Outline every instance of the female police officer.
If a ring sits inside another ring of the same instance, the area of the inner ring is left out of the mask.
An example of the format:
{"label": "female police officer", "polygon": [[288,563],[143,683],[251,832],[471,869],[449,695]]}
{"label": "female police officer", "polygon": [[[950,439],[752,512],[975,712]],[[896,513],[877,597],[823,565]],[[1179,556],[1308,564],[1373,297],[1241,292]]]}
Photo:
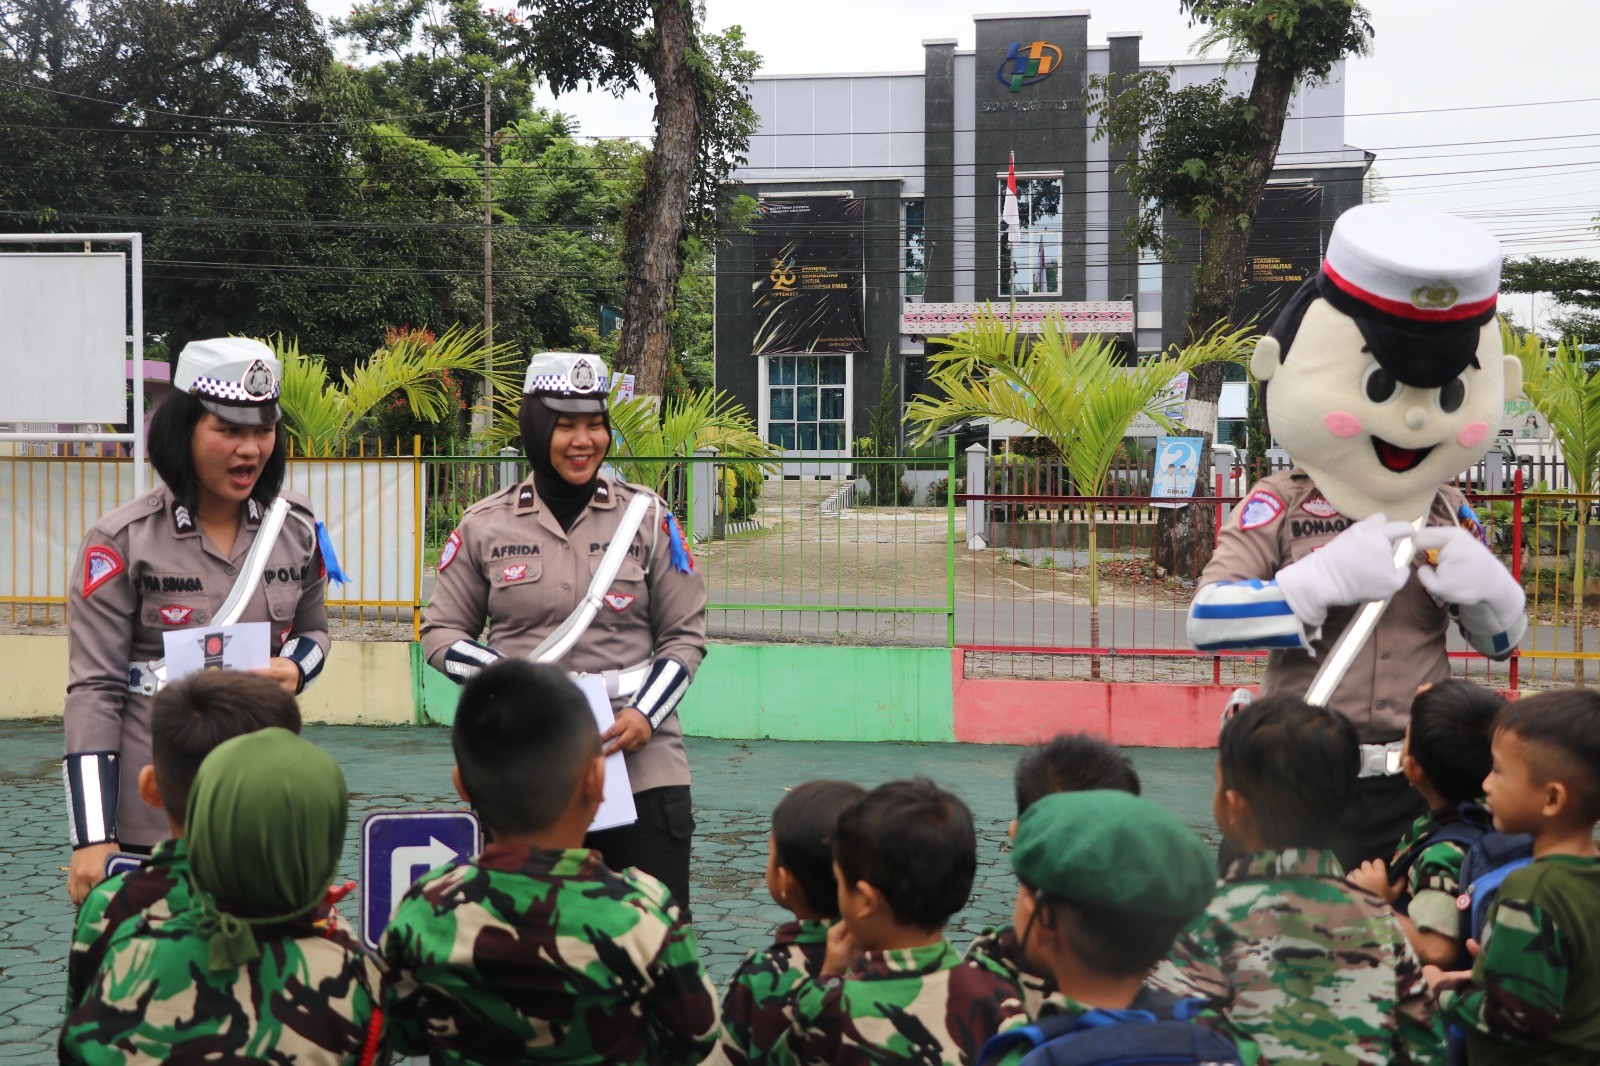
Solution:
{"label": "female police officer", "polygon": [[149,432],[151,460],[164,485],[101,518],[86,534],[69,583],[69,679],[65,708],[65,777],[73,854],[67,888],[76,903],[102,878],[105,856],[119,848],[146,851],[169,834],[164,813],[140,801],[140,776],[151,760],[150,699],[164,678],[163,634],[212,624],[237,584],[248,582],[246,560],[264,524],[271,532],[270,507],[281,494],[290,508],[251,589],[236,622],[269,622],[272,658],[263,672],[294,693],[320,673],[328,648],[323,559],[309,500],[280,490],[286,464],[285,442],[279,431],[279,366],[268,347],[252,339],[230,338],[191,342],[179,355],[171,394],[153,417]]}
{"label": "female police officer", "polygon": [[[607,369],[597,357],[582,354],[544,353],[534,356],[527,370],[520,414],[522,440],[532,468],[531,478],[474,504],[448,539],[439,560],[436,588],[422,617],[422,642],[429,664],[461,682],[501,655],[528,655],[578,608],[635,498],[645,496],[650,503],[645,520],[631,537],[598,615],[560,663],[575,671],[608,675],[616,722],[603,736],[607,753],[624,752],[638,814],[636,824],[591,834],[588,841],[612,868],[638,867],[665,883],[686,911],[692,831],[688,762],[675,709],[704,653],[706,591],[667,506],[647,490],[599,474],[611,441],[607,405]],[[487,643],[477,643],[488,619]]]}

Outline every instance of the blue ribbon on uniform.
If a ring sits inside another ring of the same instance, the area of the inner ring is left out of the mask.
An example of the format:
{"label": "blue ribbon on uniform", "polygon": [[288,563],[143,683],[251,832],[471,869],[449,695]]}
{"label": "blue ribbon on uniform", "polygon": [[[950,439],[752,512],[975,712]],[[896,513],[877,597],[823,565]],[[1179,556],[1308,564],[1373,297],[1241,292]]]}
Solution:
{"label": "blue ribbon on uniform", "polygon": [[347,585],[350,581],[349,576],[340,567],[331,538],[324,522],[318,518],[315,523],[317,540],[327,578],[342,585]]}
{"label": "blue ribbon on uniform", "polygon": [[666,522],[669,539],[670,557],[672,568],[681,573],[693,572],[694,564],[675,516],[669,512]]}

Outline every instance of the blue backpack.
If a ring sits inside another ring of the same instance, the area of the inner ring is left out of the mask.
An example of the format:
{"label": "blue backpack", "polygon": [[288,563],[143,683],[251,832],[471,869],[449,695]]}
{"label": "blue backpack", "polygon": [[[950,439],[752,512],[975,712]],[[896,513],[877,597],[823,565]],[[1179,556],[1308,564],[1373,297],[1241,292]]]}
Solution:
{"label": "blue backpack", "polygon": [[1185,999],[1146,988],[1129,1008],[1120,1010],[1094,1008],[1079,1017],[1047,1016],[1030,1025],[1007,1031],[988,1040],[980,1053],[979,1063],[995,1063],[1018,1046],[1027,1050],[1022,1060],[1023,1066],[1153,1066],[1157,1064],[1235,1066],[1243,1061],[1235,1044],[1223,1034],[1190,1022],[1207,1004],[1202,998]]}

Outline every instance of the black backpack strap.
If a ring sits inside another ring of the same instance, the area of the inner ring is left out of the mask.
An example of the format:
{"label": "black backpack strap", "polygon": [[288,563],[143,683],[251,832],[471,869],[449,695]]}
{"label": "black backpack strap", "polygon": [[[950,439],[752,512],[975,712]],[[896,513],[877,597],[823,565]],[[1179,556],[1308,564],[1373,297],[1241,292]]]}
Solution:
{"label": "black backpack strap", "polygon": [[1492,816],[1480,805],[1474,802],[1459,804],[1458,817],[1441,825],[1431,834],[1414,843],[1392,862],[1387,871],[1390,884],[1400,884],[1427,848],[1439,843],[1457,843],[1465,851],[1486,834],[1492,831]]}

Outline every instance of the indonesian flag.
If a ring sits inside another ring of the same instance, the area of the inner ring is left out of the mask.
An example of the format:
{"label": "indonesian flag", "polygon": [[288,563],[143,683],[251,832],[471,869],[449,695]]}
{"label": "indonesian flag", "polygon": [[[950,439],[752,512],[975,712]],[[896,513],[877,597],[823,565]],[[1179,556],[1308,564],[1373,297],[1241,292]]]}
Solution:
{"label": "indonesian flag", "polygon": [[1007,242],[1014,259],[1021,228],[1014,151],[1010,156],[1006,186],[1002,205],[1001,218],[1007,227]]}

